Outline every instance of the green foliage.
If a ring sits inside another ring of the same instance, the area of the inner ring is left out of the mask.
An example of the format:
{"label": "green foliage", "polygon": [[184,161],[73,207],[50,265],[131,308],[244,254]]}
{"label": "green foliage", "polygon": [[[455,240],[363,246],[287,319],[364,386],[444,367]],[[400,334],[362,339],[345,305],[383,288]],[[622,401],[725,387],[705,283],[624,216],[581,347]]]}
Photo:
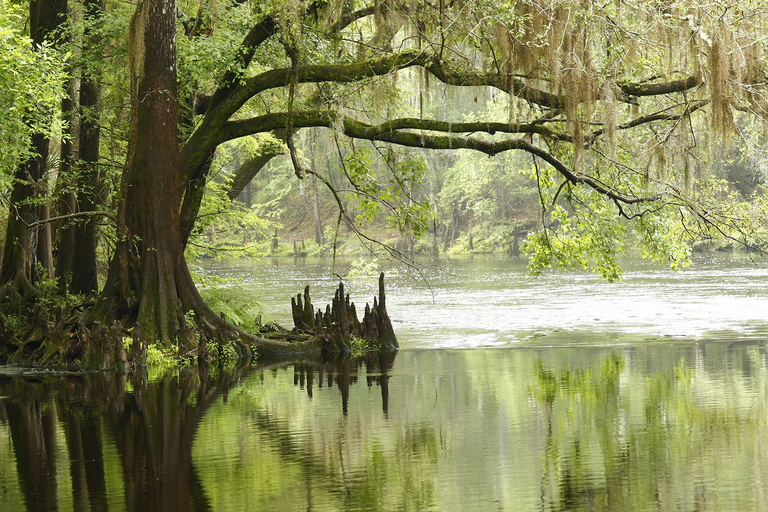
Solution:
{"label": "green foliage", "polygon": [[6,313],[0,313],[2,315],[4,324],[12,331],[15,331],[20,328],[23,324],[22,320],[25,319],[20,319],[18,315],[14,314]]}
{"label": "green foliage", "polygon": [[178,351],[177,347],[163,347],[160,343],[154,344],[148,344],[146,356],[146,365],[156,370],[166,370],[181,367],[183,363],[178,356]]}
{"label": "green foliage", "polygon": [[[405,151],[397,152],[390,150],[377,160],[372,150],[366,146],[359,146],[352,149],[345,157],[342,169],[353,188],[347,194],[347,198],[354,202],[357,213],[355,220],[360,226],[373,223],[382,217],[382,213],[386,211],[387,227],[403,234],[412,234],[417,237],[424,235],[428,229],[429,222],[434,219],[434,209],[428,197],[420,196],[417,192],[423,184],[427,169],[426,161],[422,156]],[[376,172],[379,165],[385,169]]]}
{"label": "green foliage", "polygon": [[355,220],[359,223],[371,222],[378,217],[383,207],[383,202],[379,200],[377,193],[381,189],[381,185],[372,172],[372,152],[366,148],[359,148],[345,157],[343,170],[347,173],[349,181],[354,184],[355,191],[348,193],[348,199],[357,199],[358,214]]}
{"label": "green foliage", "polygon": [[77,305],[81,304],[85,301],[85,297],[81,295],[71,294],[61,294],[59,289],[58,278],[49,276],[45,267],[38,263],[38,272],[39,280],[36,286],[41,293],[36,302],[48,311],[58,307],[65,311]]}
{"label": "green foliage", "polygon": [[347,278],[361,277],[366,276],[378,276],[379,272],[377,261],[374,259],[367,259],[363,257],[354,260],[351,264],[351,268],[347,274]]}
{"label": "green foliage", "polygon": [[237,353],[232,343],[227,343],[222,346],[221,344],[214,342],[209,342],[207,345],[208,350],[212,360],[219,366],[230,366],[236,363],[238,359]]}
{"label": "green foliage", "polygon": [[191,329],[195,327],[195,315],[193,310],[188,310],[190,311],[185,312],[184,317],[186,326]]}
{"label": "green foliage", "polygon": [[60,128],[55,122],[54,113],[59,106],[64,93],[65,63],[67,56],[55,51],[47,45],[35,47],[23,33],[26,16],[20,6],[8,0],[0,0],[0,147],[0,187],[6,188],[10,174],[20,163],[32,156],[29,139],[34,132],[54,136]]}
{"label": "green foliage", "polygon": [[354,357],[363,355],[368,352],[375,348],[368,340],[354,336],[351,337],[349,344],[350,353],[350,357]]}
{"label": "green foliage", "polygon": [[236,201],[230,200],[227,195],[230,183],[229,178],[219,181],[211,179],[207,182],[205,194],[194,230],[190,238],[187,253],[190,257],[203,256],[221,258],[233,258],[257,255],[257,242],[267,236],[274,225],[256,214],[256,210]]}
{"label": "green foliage", "polygon": [[231,278],[225,278],[196,274],[196,280],[200,286],[200,294],[213,311],[220,313],[224,313],[228,321],[249,332],[256,332],[270,321],[265,307],[256,300],[257,292],[243,284],[239,283]]}
{"label": "green foliage", "polygon": [[617,256],[623,252],[626,230],[624,225],[616,222],[613,218],[615,214],[602,196],[593,192],[588,192],[588,203],[576,205],[572,203],[573,212],[558,204],[553,207],[550,213],[550,223],[557,228],[547,227],[530,235],[523,246],[523,250],[530,255],[529,268],[535,276],[543,269],[556,264],[561,267],[579,267],[597,272],[604,278],[610,281],[620,279],[621,270],[616,260]]}

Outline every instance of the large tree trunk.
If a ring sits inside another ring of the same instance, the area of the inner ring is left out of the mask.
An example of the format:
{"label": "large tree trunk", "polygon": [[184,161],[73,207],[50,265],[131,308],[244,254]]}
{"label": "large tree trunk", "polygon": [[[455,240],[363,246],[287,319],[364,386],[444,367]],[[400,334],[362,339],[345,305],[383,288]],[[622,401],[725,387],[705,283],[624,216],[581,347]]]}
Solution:
{"label": "large tree trunk", "polygon": [[125,326],[139,322],[142,340],[148,342],[175,340],[184,327],[184,313],[193,310],[201,322],[213,316],[198,294],[184,260],[179,228],[178,149],[177,125],[178,113],[176,74],[175,0],[143,0],[138,5],[131,21],[130,44],[133,101],[132,134],[129,144],[128,156],[121,183],[121,201],[118,208],[118,241],[115,255],[112,259],[107,283],[95,312],[96,320],[121,320]]}
{"label": "large tree trunk", "polygon": [[[41,183],[45,174],[47,161],[49,140],[44,134],[37,134],[32,137],[31,144],[37,156],[28,160],[18,168],[14,176],[14,185],[10,200],[10,208],[2,266],[0,273],[0,284],[13,283],[13,287],[24,294],[34,295],[35,291],[32,284],[37,278],[37,256],[38,228],[35,224],[40,218],[40,206],[34,202],[42,193]],[[66,20],[67,0],[30,0],[30,35],[34,45],[56,39],[56,29]]]}
{"label": "large tree trunk", "polygon": [[[54,276],[53,246],[52,239],[52,232],[50,222],[45,222],[50,220],[50,207],[46,204],[39,206],[39,221],[42,223],[38,229],[37,258],[38,266],[45,274],[48,279]],[[46,186],[44,182],[42,186],[45,190]],[[43,182],[47,181],[44,177]]]}
{"label": "large tree trunk", "polygon": [[[97,68],[84,72],[80,90],[80,104],[82,113],[80,127],[80,146],[79,157],[81,168],[78,177],[78,210],[82,212],[95,211],[100,183],[98,163],[99,157],[101,90],[101,71]],[[77,242],[75,246],[75,258],[78,263],[72,270],[71,293],[84,294],[94,292],[98,289],[96,249],[97,238],[95,217],[90,216],[77,226]],[[101,18],[104,8],[104,0],[85,0],[86,15],[93,21]],[[97,30],[89,29],[93,24],[87,24],[84,40],[84,51],[89,51],[98,46],[100,37]]]}
{"label": "large tree trunk", "polygon": [[47,156],[48,140],[44,135],[38,134],[33,137],[33,146],[39,156],[27,161],[18,168],[14,176],[14,185],[10,199],[10,210],[0,280],[2,284],[11,283],[12,287],[23,295],[35,295],[35,290],[32,284],[36,279],[37,245],[37,229],[30,226],[39,220],[39,207],[32,203],[32,199],[39,197],[39,183],[45,171],[45,159],[43,155]]}

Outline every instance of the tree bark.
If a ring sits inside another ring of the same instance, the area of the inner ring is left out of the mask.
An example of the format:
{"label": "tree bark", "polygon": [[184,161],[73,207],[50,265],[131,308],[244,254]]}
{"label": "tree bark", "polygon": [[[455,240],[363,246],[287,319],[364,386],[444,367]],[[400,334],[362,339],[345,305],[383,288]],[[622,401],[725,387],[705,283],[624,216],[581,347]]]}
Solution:
{"label": "tree bark", "polygon": [[[33,202],[42,195],[41,182],[45,174],[47,161],[49,140],[44,134],[34,134],[31,143],[36,155],[18,167],[14,176],[14,184],[10,200],[10,208],[2,266],[0,273],[0,284],[13,283],[14,288],[26,295],[36,295],[32,285],[37,279],[37,248],[39,228],[29,226],[40,219],[40,207]],[[30,36],[34,44],[41,44],[46,41],[56,41],[56,31],[66,20],[67,0],[30,0]]]}
{"label": "tree bark", "polygon": [[[230,188],[227,194],[230,199],[234,199],[238,197],[243,190],[264,167],[275,157],[284,154],[284,149],[277,146],[271,145],[258,154],[250,157],[245,160],[235,172]],[[286,135],[285,130],[279,129],[271,132],[275,137],[282,141],[286,141]]]}
{"label": "tree bark", "polygon": [[[38,227],[37,259],[39,264],[39,269],[43,270],[47,278],[53,277],[55,272],[54,267],[53,255],[52,232],[50,222],[45,222]],[[39,206],[39,221],[47,221],[50,217],[50,207],[46,204]]]}
{"label": "tree bark", "polygon": [[118,208],[118,241],[115,255],[111,261],[108,281],[94,314],[101,319],[122,321],[124,325],[141,324],[141,340],[151,342],[175,340],[186,311],[192,309],[201,316],[205,307],[195,288],[184,260],[179,228],[178,147],[177,127],[178,111],[176,73],[176,0],[144,0],[138,4],[131,20],[130,45],[133,102],[132,131],[121,187],[122,198]]}
{"label": "tree bark", "polygon": [[[99,159],[100,143],[101,73],[98,67],[84,72],[80,90],[80,107],[82,112],[80,126],[80,149],[79,153],[80,169],[78,176],[78,211],[83,212],[94,211],[97,205],[98,191],[100,183],[98,163]],[[77,225],[77,235],[74,256],[78,263],[72,270],[71,292],[77,294],[86,294],[98,291],[96,250],[97,246],[96,218],[91,216]],[[104,10],[104,0],[87,0],[85,4],[86,14],[92,23],[87,24],[84,39],[84,51],[89,52],[98,47],[100,38],[97,31],[93,30],[93,23],[102,17]]]}
{"label": "tree bark", "polygon": [[[73,77],[68,81],[67,94],[62,101],[62,116],[67,127],[70,137],[61,141],[61,154],[57,188],[59,194],[58,205],[58,214],[63,216],[75,213],[76,199],[73,189],[74,183],[72,173],[75,157],[75,138],[78,132],[75,122],[75,98],[77,90],[77,79]],[[58,283],[59,292],[63,294],[69,290],[69,286],[74,255],[75,245],[75,225],[66,221],[57,229],[58,245],[55,273]]]}

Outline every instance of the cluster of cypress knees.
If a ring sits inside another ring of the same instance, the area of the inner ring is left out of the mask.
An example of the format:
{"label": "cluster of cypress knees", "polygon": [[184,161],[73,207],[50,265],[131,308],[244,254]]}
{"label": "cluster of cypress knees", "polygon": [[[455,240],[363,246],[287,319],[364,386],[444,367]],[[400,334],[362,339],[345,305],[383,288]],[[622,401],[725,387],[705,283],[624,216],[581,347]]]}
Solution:
{"label": "cluster of cypress knees", "polygon": [[315,312],[309,293],[309,286],[301,293],[291,299],[294,324],[294,332],[313,335],[323,342],[322,351],[328,353],[343,353],[352,351],[358,348],[365,349],[373,349],[396,350],[399,345],[386,309],[386,297],[384,287],[384,272],[379,277],[378,301],[374,296],[372,307],[366,302],[362,323],[358,318],[354,302],[350,302],[350,296],[344,293],[344,284],[340,283],[331,304],[327,305],[324,313],[319,309]]}

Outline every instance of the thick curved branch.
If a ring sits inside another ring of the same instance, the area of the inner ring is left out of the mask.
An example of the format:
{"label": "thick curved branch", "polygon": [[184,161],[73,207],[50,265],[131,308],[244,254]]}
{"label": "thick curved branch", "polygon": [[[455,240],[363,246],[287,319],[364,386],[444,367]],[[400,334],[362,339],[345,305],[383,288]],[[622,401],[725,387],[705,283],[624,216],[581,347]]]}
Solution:
{"label": "thick curved branch", "polygon": [[[617,125],[616,129],[621,130],[625,130],[653,122],[660,121],[678,121],[685,117],[709,104],[709,100],[701,100],[690,103],[680,114],[671,114],[667,112],[659,112],[644,116],[638,117],[625,123]],[[585,145],[589,144],[608,131],[604,128],[595,131],[587,137],[585,137]]]}
{"label": "thick curved branch", "polygon": [[[457,126],[468,132],[478,132],[487,131],[489,123],[459,123],[455,124],[424,120],[412,119],[395,120],[376,125],[372,125],[347,117],[342,117],[341,124],[345,135],[360,139],[387,142],[399,145],[418,148],[447,150],[454,149],[469,149],[485,153],[490,156],[512,150],[522,150],[540,158],[548,163],[573,184],[584,184],[609,198],[628,204],[647,202],[658,200],[660,196],[642,197],[631,197],[625,196],[590,177],[576,173],[549,152],[534,145],[525,138],[503,140],[493,142],[471,137],[455,136]],[[226,125],[225,136],[243,136],[254,132],[249,130],[269,129],[280,127],[284,121],[286,113],[267,115],[245,121],[234,121]],[[315,112],[294,113],[293,123],[295,128],[317,126],[332,127],[337,125],[335,113]],[[434,132],[444,132],[450,135],[441,135],[418,133],[411,131],[405,131],[395,126],[406,126],[410,128],[422,128]],[[520,133],[514,130],[517,125],[506,125],[499,123],[493,123],[497,128],[506,127],[510,133]]]}
{"label": "thick curved branch", "polygon": [[234,89],[238,84],[238,80],[242,75],[249,65],[255,53],[255,49],[277,32],[278,22],[274,16],[269,16],[252,27],[241,43],[237,56],[237,65],[231,66],[219,82],[219,87],[207,103],[207,106],[209,110],[219,105]]}
{"label": "thick curved branch", "polygon": [[[491,135],[500,133],[537,134],[552,140],[572,142],[572,136],[557,132],[537,122],[529,123],[472,122],[453,123],[444,121],[414,118],[402,118],[386,121],[377,125],[369,125],[345,116],[343,120],[344,126],[355,126],[359,137],[371,140],[384,140],[380,138],[391,133],[407,130],[416,130],[438,132],[450,134],[475,133],[487,133]],[[242,120],[232,121],[225,123],[220,134],[221,142],[233,139],[280,128],[285,125],[289,113],[279,112]],[[333,127],[338,117],[338,113],[317,111],[293,112],[293,126],[297,128],[318,127]],[[624,130],[657,121],[675,121],[704,107],[708,102],[704,100],[690,104],[682,113],[674,114],[663,112],[640,117],[617,126],[617,129]],[[604,134],[606,129],[600,129],[592,133],[586,140],[591,141]]]}
{"label": "thick curved branch", "polygon": [[[257,48],[267,40],[279,31],[279,23],[275,14],[266,17],[250,29],[241,43],[236,57],[236,61],[219,81],[219,87],[206,103],[208,109],[214,108],[234,90],[251,62]],[[338,21],[334,27],[339,26],[334,30],[340,30],[361,17],[365,16],[366,9],[362,9]],[[310,4],[305,14],[309,15],[316,14],[325,3],[321,1],[315,1]],[[374,9],[371,7],[371,14]]]}
{"label": "thick curved branch", "polygon": [[[236,170],[227,193],[228,199],[233,200],[237,198],[243,190],[264,167],[274,158],[285,153],[284,148],[276,145],[272,145],[261,152],[246,159]],[[286,139],[285,133],[281,131],[281,133],[272,133],[279,139],[285,141]]]}
{"label": "thick curved branch", "polygon": [[[405,51],[371,58],[365,61],[341,65],[316,65],[298,66],[295,76],[297,83],[317,83],[324,82],[349,83],[387,74],[397,69],[420,66],[445,83],[458,86],[490,86],[502,90],[545,108],[564,108],[565,98],[528,86],[522,78],[459,69],[446,62],[420,51]],[[226,96],[218,101],[213,100],[202,123],[180,151],[180,186],[183,192],[190,180],[200,178],[199,171],[205,162],[210,159],[216,146],[222,142],[220,131],[225,124],[249,99],[266,90],[289,86],[292,74],[290,67],[264,72],[237,84]],[[693,82],[677,81],[673,85],[655,84],[648,94],[654,91],[671,90],[677,91]],[[622,87],[634,90],[632,84],[626,84]],[[529,132],[545,135],[542,130]],[[560,135],[561,139],[566,140],[566,136]]]}
{"label": "thick curved branch", "polygon": [[[470,133],[479,132],[491,134],[505,133],[537,134],[556,140],[570,140],[570,136],[558,133],[538,123],[523,123],[475,122],[453,123],[442,121],[413,118],[400,118],[375,125],[367,125],[365,138],[373,139],[380,135],[397,131],[410,129],[414,130],[435,131],[447,133]],[[284,127],[289,114],[281,112],[263,115],[249,119],[226,122],[222,130],[221,137],[223,141]],[[329,112],[313,111],[293,112],[293,127],[302,128],[318,126],[325,127],[332,127],[337,114]],[[345,123],[357,123],[350,118],[344,118]]]}
{"label": "thick curved branch", "polygon": [[[359,81],[368,78],[385,75],[395,70],[418,66],[422,67],[443,83],[460,87],[481,86],[491,86],[544,108],[560,109],[565,107],[565,97],[529,86],[523,79],[510,75],[483,73],[467,69],[460,69],[445,61],[420,51],[406,51],[371,58],[365,61],[342,65],[315,65],[299,66],[297,70],[297,83],[316,83],[325,82],[346,83]],[[222,106],[222,113],[231,116],[250,98],[266,90],[290,85],[291,68],[283,68],[270,70],[248,79],[236,89]],[[645,96],[666,94],[685,91],[701,84],[697,78],[649,85],[627,84],[621,85],[622,90],[631,91]]]}
{"label": "thick curved branch", "polygon": [[684,79],[652,84],[642,83],[622,83],[618,84],[623,93],[629,96],[656,96],[663,95],[690,90],[703,84],[701,78],[696,76],[691,76]]}
{"label": "thick curved branch", "polygon": [[330,29],[332,33],[338,33],[351,24],[361,19],[375,14],[375,6],[370,6],[368,7],[362,8],[356,11],[342,14],[340,19],[331,25]]}
{"label": "thick curved branch", "polygon": [[[383,141],[405,146],[429,149],[469,149],[485,153],[491,156],[511,150],[522,150],[540,158],[548,163],[569,181],[574,184],[584,184],[607,197],[628,204],[657,201],[661,196],[639,197],[629,197],[603,185],[591,177],[577,174],[562,162],[547,151],[535,146],[524,138],[516,139],[510,139],[498,142],[490,142],[468,137],[463,137],[436,135],[421,135],[408,132],[392,132],[374,137],[372,140]],[[365,138],[367,129],[358,129],[357,125],[363,123],[355,122],[349,124],[345,123],[345,134],[358,138]]]}

